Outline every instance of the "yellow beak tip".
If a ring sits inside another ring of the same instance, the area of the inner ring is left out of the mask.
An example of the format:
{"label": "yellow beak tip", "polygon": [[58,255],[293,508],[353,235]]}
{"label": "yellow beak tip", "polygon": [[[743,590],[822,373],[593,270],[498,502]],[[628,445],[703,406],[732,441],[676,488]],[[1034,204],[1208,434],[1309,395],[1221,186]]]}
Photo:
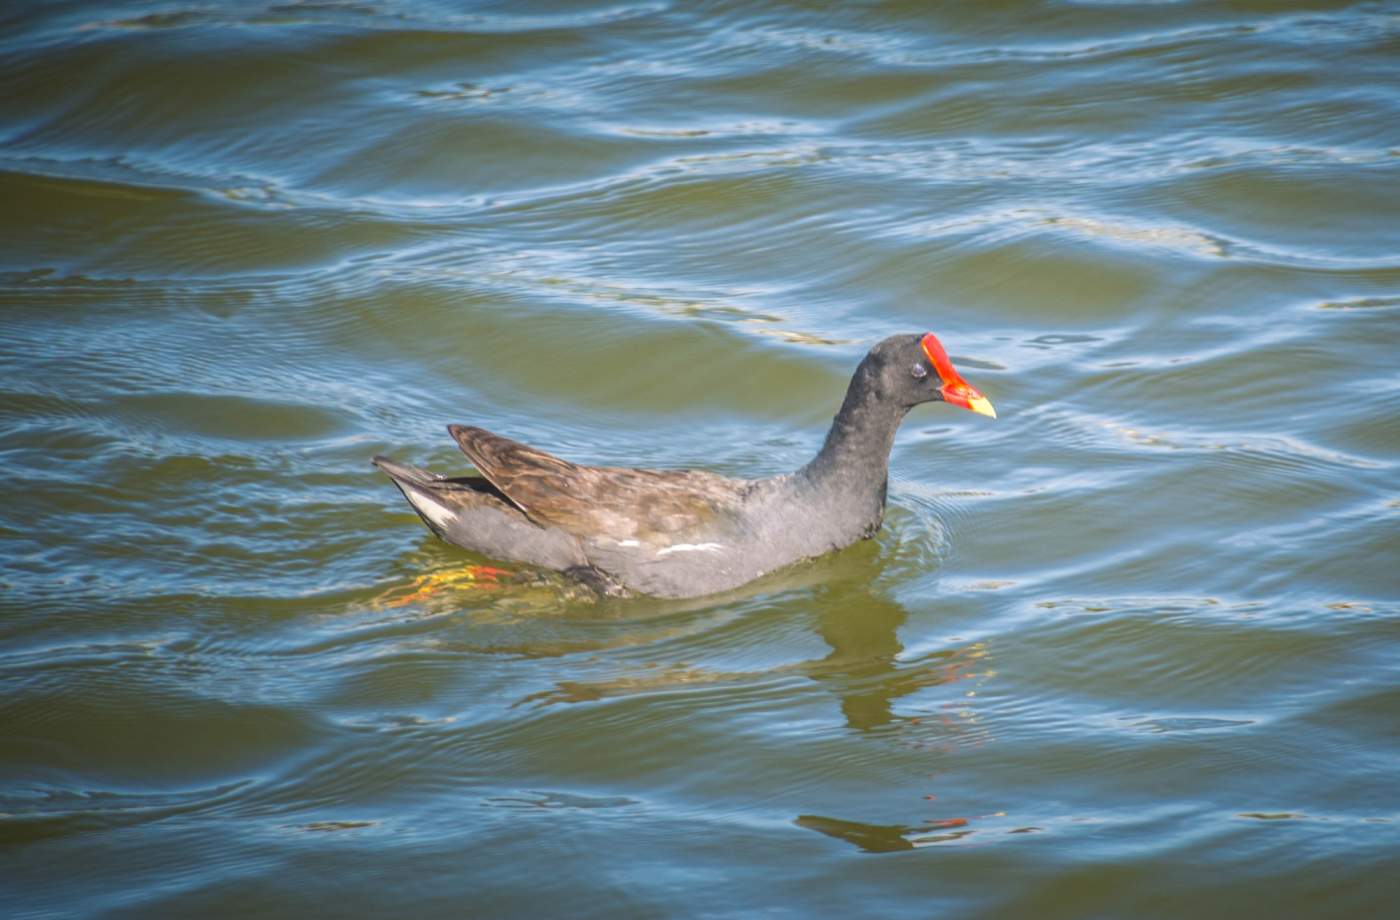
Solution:
{"label": "yellow beak tip", "polygon": [[995,410],[989,401],[981,397],[969,400],[969,408],[976,413],[995,419],[997,418]]}

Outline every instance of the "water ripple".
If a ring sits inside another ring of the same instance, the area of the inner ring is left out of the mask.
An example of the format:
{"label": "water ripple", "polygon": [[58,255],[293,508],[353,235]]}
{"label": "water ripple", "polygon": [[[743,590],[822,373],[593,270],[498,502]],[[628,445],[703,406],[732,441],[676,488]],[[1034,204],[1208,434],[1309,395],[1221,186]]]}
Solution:
{"label": "water ripple", "polygon": [[[1397,167],[1394,10],[1382,4],[931,4],[532,3],[457,8],[420,0],[311,0],[235,7],[122,0],[100,5],[23,4],[0,14],[0,71],[8,88],[0,145],[0,451],[7,479],[0,515],[0,814],[11,913],[39,916],[288,912],[533,916],[563,904],[571,915],[934,914],[1195,915],[1297,912],[1302,903],[1363,917],[1388,907],[1394,797],[1396,444]],[[911,410],[892,454],[886,522],[874,539],[769,576],[734,595],[681,602],[597,601],[564,578],[464,553],[431,537],[367,458],[378,452],[465,473],[444,423],[477,423],[579,462],[709,469],[749,477],[796,469],[820,444],[855,364],[875,339],[931,329],[999,410],[996,422],[935,403]]]}

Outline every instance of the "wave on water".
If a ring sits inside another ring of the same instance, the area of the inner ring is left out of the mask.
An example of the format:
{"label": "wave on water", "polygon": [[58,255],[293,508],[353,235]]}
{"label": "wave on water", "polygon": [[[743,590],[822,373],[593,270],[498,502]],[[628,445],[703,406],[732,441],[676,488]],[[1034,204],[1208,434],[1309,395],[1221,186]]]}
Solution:
{"label": "wave on water", "polygon": [[[791,4],[603,2],[456,5],[417,0],[210,5],[114,0],[97,4],[18,3],[0,14],[0,239],[0,828],[9,912],[24,916],[281,914],[542,916],[968,914],[1084,916],[1375,915],[1393,901],[1396,577],[1395,309],[1400,302],[1394,12],[1386,3]],[[470,468],[442,426],[477,424],[579,463],[703,469],[752,478],[796,469],[816,452],[865,349],[886,335],[933,331],[999,414],[995,421],[933,402],[909,412],[891,454],[887,517],[875,538],[716,598],[598,600],[559,576],[465,553],[429,535],[369,458],[380,453],[456,474]]]}

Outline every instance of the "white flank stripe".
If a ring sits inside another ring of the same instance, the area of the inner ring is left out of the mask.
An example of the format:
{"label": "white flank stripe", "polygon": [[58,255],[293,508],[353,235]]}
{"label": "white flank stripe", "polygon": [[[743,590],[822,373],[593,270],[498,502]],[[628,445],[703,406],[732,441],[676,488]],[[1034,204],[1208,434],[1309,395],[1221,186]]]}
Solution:
{"label": "white flank stripe", "polygon": [[710,542],[711,543],[692,544],[688,543],[682,544],[675,544],[657,551],[656,556],[663,556],[678,552],[693,552],[697,551],[714,552],[719,551],[723,548],[721,544]]}

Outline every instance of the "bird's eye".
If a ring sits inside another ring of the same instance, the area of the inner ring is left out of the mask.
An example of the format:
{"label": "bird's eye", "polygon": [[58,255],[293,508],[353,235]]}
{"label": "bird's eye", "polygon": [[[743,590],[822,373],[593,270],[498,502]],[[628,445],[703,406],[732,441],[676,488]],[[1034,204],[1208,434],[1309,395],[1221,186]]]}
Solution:
{"label": "bird's eye", "polygon": [[920,363],[917,363],[912,366],[911,373],[915,379],[922,379],[927,376],[928,372],[927,368]]}

